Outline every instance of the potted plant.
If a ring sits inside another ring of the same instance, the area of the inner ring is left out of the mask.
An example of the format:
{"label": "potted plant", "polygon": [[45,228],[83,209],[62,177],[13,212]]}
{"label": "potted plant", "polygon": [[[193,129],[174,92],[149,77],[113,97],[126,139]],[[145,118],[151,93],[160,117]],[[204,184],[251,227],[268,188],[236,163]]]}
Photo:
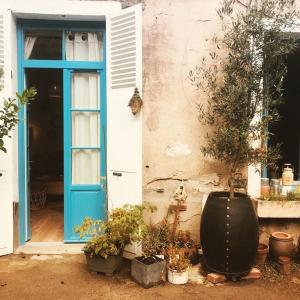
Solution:
{"label": "potted plant", "polygon": [[263,243],[259,243],[255,259],[255,265],[262,267],[265,263],[267,256],[269,252],[269,247],[268,245]]}
{"label": "potted plant", "polygon": [[175,247],[181,254],[186,256],[191,260],[193,260],[193,258],[197,257],[197,250],[198,246],[195,241],[191,238],[190,233],[189,231],[185,230],[179,230],[175,236],[174,242],[173,243],[173,247]]}
{"label": "potted plant", "polygon": [[75,232],[79,234],[80,238],[87,237],[87,242],[83,249],[86,257],[88,267],[94,271],[104,273],[107,275],[111,275],[121,266],[122,260],[122,254],[125,246],[131,243],[140,241],[141,237],[141,232],[145,224],[143,218],[143,211],[147,208],[143,205],[126,205],[121,208],[114,209],[109,213],[107,221],[96,220],[86,217],[80,225],[75,227]]}
{"label": "potted plant", "polygon": [[145,288],[148,288],[158,284],[161,282],[166,280],[166,264],[165,255],[170,243],[170,230],[168,225],[166,221],[163,221],[155,225],[151,225],[147,226],[143,234],[142,243],[142,256],[137,257],[132,260],[131,269],[131,275],[134,280],[135,281]]}
{"label": "potted plant", "polygon": [[208,143],[201,149],[205,156],[209,156],[224,163],[228,171],[228,178],[229,191],[210,193],[202,213],[200,238],[208,269],[231,276],[240,276],[248,272],[253,264],[258,244],[258,222],[250,199],[247,195],[234,192],[236,173],[243,173],[248,165],[261,166],[274,166],[279,155],[279,148],[266,147],[271,122],[277,119],[276,105],[282,100],[282,80],[286,73],[286,67],[284,63],[284,56],[295,49],[295,38],[288,33],[283,36],[282,32],[295,22],[298,15],[293,0],[261,0],[249,1],[242,9],[235,0],[224,0],[218,12],[222,26],[221,34],[212,39],[216,49],[210,53],[210,61],[204,58],[201,65],[190,72],[190,78],[197,88],[201,88],[207,97],[206,103],[199,103],[199,116],[204,125],[212,126],[212,130],[208,134]]}
{"label": "potted plant", "polygon": [[168,263],[168,280],[170,283],[177,284],[183,284],[187,283],[188,279],[188,270],[190,266],[190,262],[188,258],[184,255],[180,254],[175,248],[169,256]]}

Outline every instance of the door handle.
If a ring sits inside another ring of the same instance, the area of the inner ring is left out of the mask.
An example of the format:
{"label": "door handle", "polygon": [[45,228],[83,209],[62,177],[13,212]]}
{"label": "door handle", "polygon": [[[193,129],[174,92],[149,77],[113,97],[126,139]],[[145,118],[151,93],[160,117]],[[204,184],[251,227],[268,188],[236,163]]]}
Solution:
{"label": "door handle", "polygon": [[120,172],[113,172],[114,177],[115,176],[119,176],[118,177],[122,176],[122,173]]}

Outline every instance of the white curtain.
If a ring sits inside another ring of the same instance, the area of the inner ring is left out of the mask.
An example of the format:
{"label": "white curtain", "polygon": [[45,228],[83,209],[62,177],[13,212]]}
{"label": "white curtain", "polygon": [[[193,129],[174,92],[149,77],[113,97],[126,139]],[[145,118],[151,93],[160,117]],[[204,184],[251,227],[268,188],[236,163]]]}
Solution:
{"label": "white curtain", "polygon": [[[102,61],[102,33],[84,33],[80,32],[74,33],[70,32],[66,34],[66,59],[80,61]],[[72,77],[72,108],[79,109],[99,109],[100,95],[100,81],[98,73],[74,73]],[[72,112],[72,146],[77,147],[100,147],[100,112]],[[72,155],[72,184],[95,184],[100,182],[100,150],[73,150]]]}
{"label": "white curtain", "polygon": [[[100,112],[76,112],[72,112],[72,146],[77,147],[100,147]],[[100,90],[99,89],[99,73],[74,73],[72,77],[72,108],[79,109],[99,109]],[[100,182],[100,151],[98,150],[73,150],[72,157],[72,183],[77,184],[95,184]]]}
{"label": "white curtain", "polygon": [[72,33],[70,32],[66,34],[65,48],[66,48],[66,60],[89,61],[101,61],[102,59],[103,46],[102,39],[102,33]]}
{"label": "white curtain", "polygon": [[24,55],[25,59],[29,59],[31,55],[36,39],[36,37],[35,37],[27,36],[29,37],[25,37],[24,48]]}

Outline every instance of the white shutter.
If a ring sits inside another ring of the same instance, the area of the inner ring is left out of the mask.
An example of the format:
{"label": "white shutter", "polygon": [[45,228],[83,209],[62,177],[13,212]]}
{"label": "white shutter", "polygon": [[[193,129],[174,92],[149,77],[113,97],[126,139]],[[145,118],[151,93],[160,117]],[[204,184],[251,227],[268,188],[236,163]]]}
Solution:
{"label": "white shutter", "polygon": [[117,15],[111,16],[107,19],[107,130],[107,163],[108,197],[108,209],[119,207],[126,203],[135,204],[142,203],[142,112],[134,116],[128,104],[134,92],[136,86],[139,90],[141,96],[142,94],[142,6],[139,4],[120,11]]}
{"label": "white shutter", "polygon": [[[0,152],[0,171],[2,175],[0,178],[0,189],[1,193],[0,200],[0,256],[8,254],[13,252],[13,188],[12,184],[13,176],[17,178],[17,174],[12,174],[13,170],[13,158],[12,139],[6,140],[7,153]],[[12,52],[16,54],[16,50],[12,47],[11,42],[13,38],[12,35],[12,29],[15,24],[10,11],[0,11],[0,68],[2,68],[4,72],[3,76],[0,81],[0,106],[2,106],[3,98],[6,97],[13,96],[11,89],[13,85],[13,79],[11,79],[11,72],[12,68],[11,61]]]}

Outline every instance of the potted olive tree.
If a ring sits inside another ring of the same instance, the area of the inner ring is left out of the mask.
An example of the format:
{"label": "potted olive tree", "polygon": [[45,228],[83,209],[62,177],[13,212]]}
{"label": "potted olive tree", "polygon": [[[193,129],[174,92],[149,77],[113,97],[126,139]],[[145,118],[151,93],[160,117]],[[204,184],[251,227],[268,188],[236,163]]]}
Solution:
{"label": "potted olive tree", "polygon": [[279,155],[279,148],[266,147],[269,134],[270,123],[279,118],[275,108],[282,100],[282,84],[286,71],[284,60],[286,54],[291,53],[295,47],[295,41],[292,35],[287,33],[283,34],[295,21],[298,16],[293,0],[258,0],[248,1],[246,5],[234,0],[224,0],[218,12],[219,17],[222,24],[222,31],[211,40],[215,46],[215,50],[211,52],[208,59],[204,58],[201,65],[189,72],[193,84],[204,91],[207,103],[199,103],[200,121],[212,128],[208,135],[207,144],[201,148],[205,156],[209,156],[224,163],[228,170],[228,176],[229,192],[215,192],[210,194],[204,208],[201,220],[201,242],[208,269],[231,276],[241,276],[249,271],[254,260],[258,244],[258,222],[249,197],[239,193],[234,193],[236,172],[244,172],[246,166],[253,165],[265,166],[274,165]]}
{"label": "potted olive tree", "polygon": [[94,271],[104,273],[107,275],[112,275],[116,270],[120,268],[122,261],[122,256],[125,246],[134,242],[139,242],[141,238],[141,232],[143,232],[145,224],[143,218],[143,212],[147,207],[143,205],[126,205],[121,208],[117,208],[110,211],[107,221],[96,220],[86,217],[81,224],[75,227],[75,232],[79,234],[80,238],[87,237],[87,242],[83,249],[86,257],[88,267]]}
{"label": "potted olive tree", "polygon": [[154,224],[148,225],[143,233],[142,242],[142,256],[137,257],[132,260],[131,269],[131,275],[134,280],[135,281],[145,288],[148,288],[158,284],[161,282],[166,280],[166,263],[165,256],[171,242],[170,237],[170,231],[169,226],[165,220],[164,220],[158,224],[152,225]]}

